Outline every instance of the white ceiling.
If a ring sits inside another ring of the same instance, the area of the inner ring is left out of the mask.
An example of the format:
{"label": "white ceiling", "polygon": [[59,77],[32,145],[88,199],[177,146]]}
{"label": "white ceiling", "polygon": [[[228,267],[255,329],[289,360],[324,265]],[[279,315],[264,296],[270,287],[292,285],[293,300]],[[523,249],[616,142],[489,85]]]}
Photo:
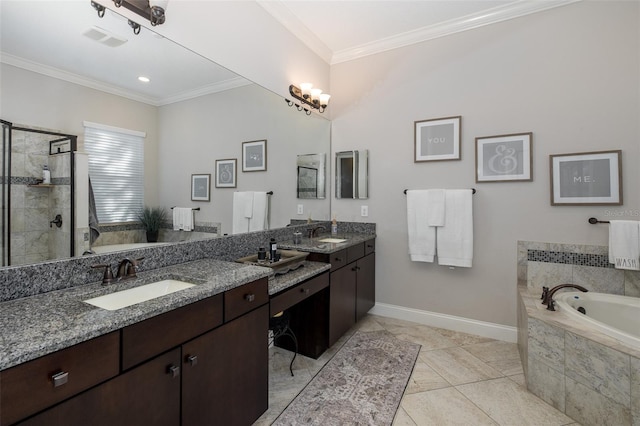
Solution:
{"label": "white ceiling", "polygon": [[[155,105],[161,105],[250,83],[237,75],[162,37],[143,28],[139,35],[134,35],[125,18],[109,10],[101,20],[90,4],[90,0],[0,0],[0,58],[3,62]],[[389,0],[381,1],[359,0],[256,0],[260,5],[329,64],[333,64],[427,40],[567,4],[579,0]],[[91,39],[82,34],[95,27],[125,41],[121,46],[111,47]],[[146,85],[137,81],[138,75],[148,75],[152,81]],[[167,19],[171,19],[171,0],[167,8]]]}
{"label": "white ceiling", "polygon": [[364,56],[507,20],[575,2],[580,0],[388,0],[378,1],[356,0],[258,0],[259,4],[327,62],[331,65]]}

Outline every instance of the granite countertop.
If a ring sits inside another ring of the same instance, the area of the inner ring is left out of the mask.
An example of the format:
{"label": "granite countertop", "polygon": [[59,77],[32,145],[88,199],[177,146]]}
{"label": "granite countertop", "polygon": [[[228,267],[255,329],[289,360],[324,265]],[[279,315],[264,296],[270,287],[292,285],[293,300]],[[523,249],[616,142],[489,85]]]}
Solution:
{"label": "granite countertop", "polygon": [[[271,269],[263,267],[210,259],[204,259],[139,273],[138,278],[104,286],[99,282],[8,301],[0,303],[0,370],[34,359],[163,313],[265,277],[269,277],[269,294],[274,294],[329,269],[331,265],[314,262],[305,262],[303,267],[289,273],[274,277]],[[84,303],[83,300],[135,287],[164,279],[176,279],[199,285],[164,296],[114,311],[109,311]]]}
{"label": "granite countertop", "polygon": [[[323,234],[317,237],[311,239],[305,236],[302,237],[301,243],[296,244],[291,240],[280,242],[278,244],[278,248],[310,252],[331,254],[338,251],[361,243],[372,239],[377,236],[374,234],[352,233],[338,233],[337,235]],[[346,239],[347,241],[339,243],[329,243],[319,241],[328,238],[333,238]]]}

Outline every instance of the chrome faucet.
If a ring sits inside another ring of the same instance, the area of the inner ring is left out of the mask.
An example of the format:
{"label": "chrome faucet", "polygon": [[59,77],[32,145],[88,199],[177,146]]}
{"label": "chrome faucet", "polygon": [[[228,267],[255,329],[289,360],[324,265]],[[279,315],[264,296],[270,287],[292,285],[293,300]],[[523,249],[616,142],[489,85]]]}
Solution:
{"label": "chrome faucet", "polygon": [[547,310],[555,311],[555,303],[553,300],[553,295],[559,290],[565,288],[574,288],[583,292],[588,292],[588,290],[580,285],[572,284],[563,284],[555,286],[551,290],[547,287],[543,287],[543,290],[541,298],[542,300],[542,304],[547,305]]}
{"label": "chrome faucet", "polygon": [[137,277],[136,273],[139,268],[138,262],[145,258],[144,257],[132,260],[128,258],[124,258],[119,264],[117,271],[116,280],[120,281]]}
{"label": "chrome faucet", "polygon": [[309,230],[309,237],[310,239],[318,236],[318,231],[321,230],[325,230],[327,229],[323,226],[318,226]]}

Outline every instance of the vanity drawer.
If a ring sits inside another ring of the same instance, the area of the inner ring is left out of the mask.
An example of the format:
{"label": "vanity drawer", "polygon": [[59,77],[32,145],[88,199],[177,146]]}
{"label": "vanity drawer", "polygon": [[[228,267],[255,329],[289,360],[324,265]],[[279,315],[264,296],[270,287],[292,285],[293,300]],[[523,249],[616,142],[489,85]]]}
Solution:
{"label": "vanity drawer", "polygon": [[364,254],[365,256],[374,252],[375,252],[375,239],[376,238],[365,241],[364,244],[365,248],[364,249]]}
{"label": "vanity drawer", "polygon": [[310,279],[293,287],[274,297],[270,301],[270,317],[293,306],[323,289],[329,286],[329,273],[326,272],[318,276]]}
{"label": "vanity drawer", "polygon": [[226,323],[268,302],[269,301],[268,288],[268,278],[265,277],[260,279],[225,292],[224,297],[225,312],[224,319]]}
{"label": "vanity drawer", "polygon": [[117,375],[119,371],[119,332],[116,331],[70,347],[0,372],[0,382],[2,386],[0,394],[0,424],[8,425],[50,406]]}
{"label": "vanity drawer", "polygon": [[365,253],[365,244],[364,242],[352,246],[347,248],[347,263],[350,263],[363,257],[364,257]]}
{"label": "vanity drawer", "polygon": [[223,296],[219,294],[126,327],[122,331],[122,369],[126,370],[165,351],[177,346],[222,324],[223,314]]}

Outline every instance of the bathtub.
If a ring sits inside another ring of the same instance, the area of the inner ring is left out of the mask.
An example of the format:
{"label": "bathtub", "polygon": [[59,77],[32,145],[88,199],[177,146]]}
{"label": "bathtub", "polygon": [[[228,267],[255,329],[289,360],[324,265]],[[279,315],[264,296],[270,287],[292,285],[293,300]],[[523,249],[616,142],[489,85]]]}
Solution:
{"label": "bathtub", "polygon": [[127,243],[125,244],[115,244],[109,245],[97,246],[91,247],[95,254],[101,254],[121,251],[138,249],[147,247],[167,245],[169,243]]}
{"label": "bathtub", "polygon": [[[566,292],[553,296],[559,311],[565,312],[569,315],[581,321],[587,322],[593,327],[605,334],[621,341],[635,348],[640,349],[640,298],[617,295],[586,292]],[[583,314],[577,310],[582,307],[586,313]]]}

